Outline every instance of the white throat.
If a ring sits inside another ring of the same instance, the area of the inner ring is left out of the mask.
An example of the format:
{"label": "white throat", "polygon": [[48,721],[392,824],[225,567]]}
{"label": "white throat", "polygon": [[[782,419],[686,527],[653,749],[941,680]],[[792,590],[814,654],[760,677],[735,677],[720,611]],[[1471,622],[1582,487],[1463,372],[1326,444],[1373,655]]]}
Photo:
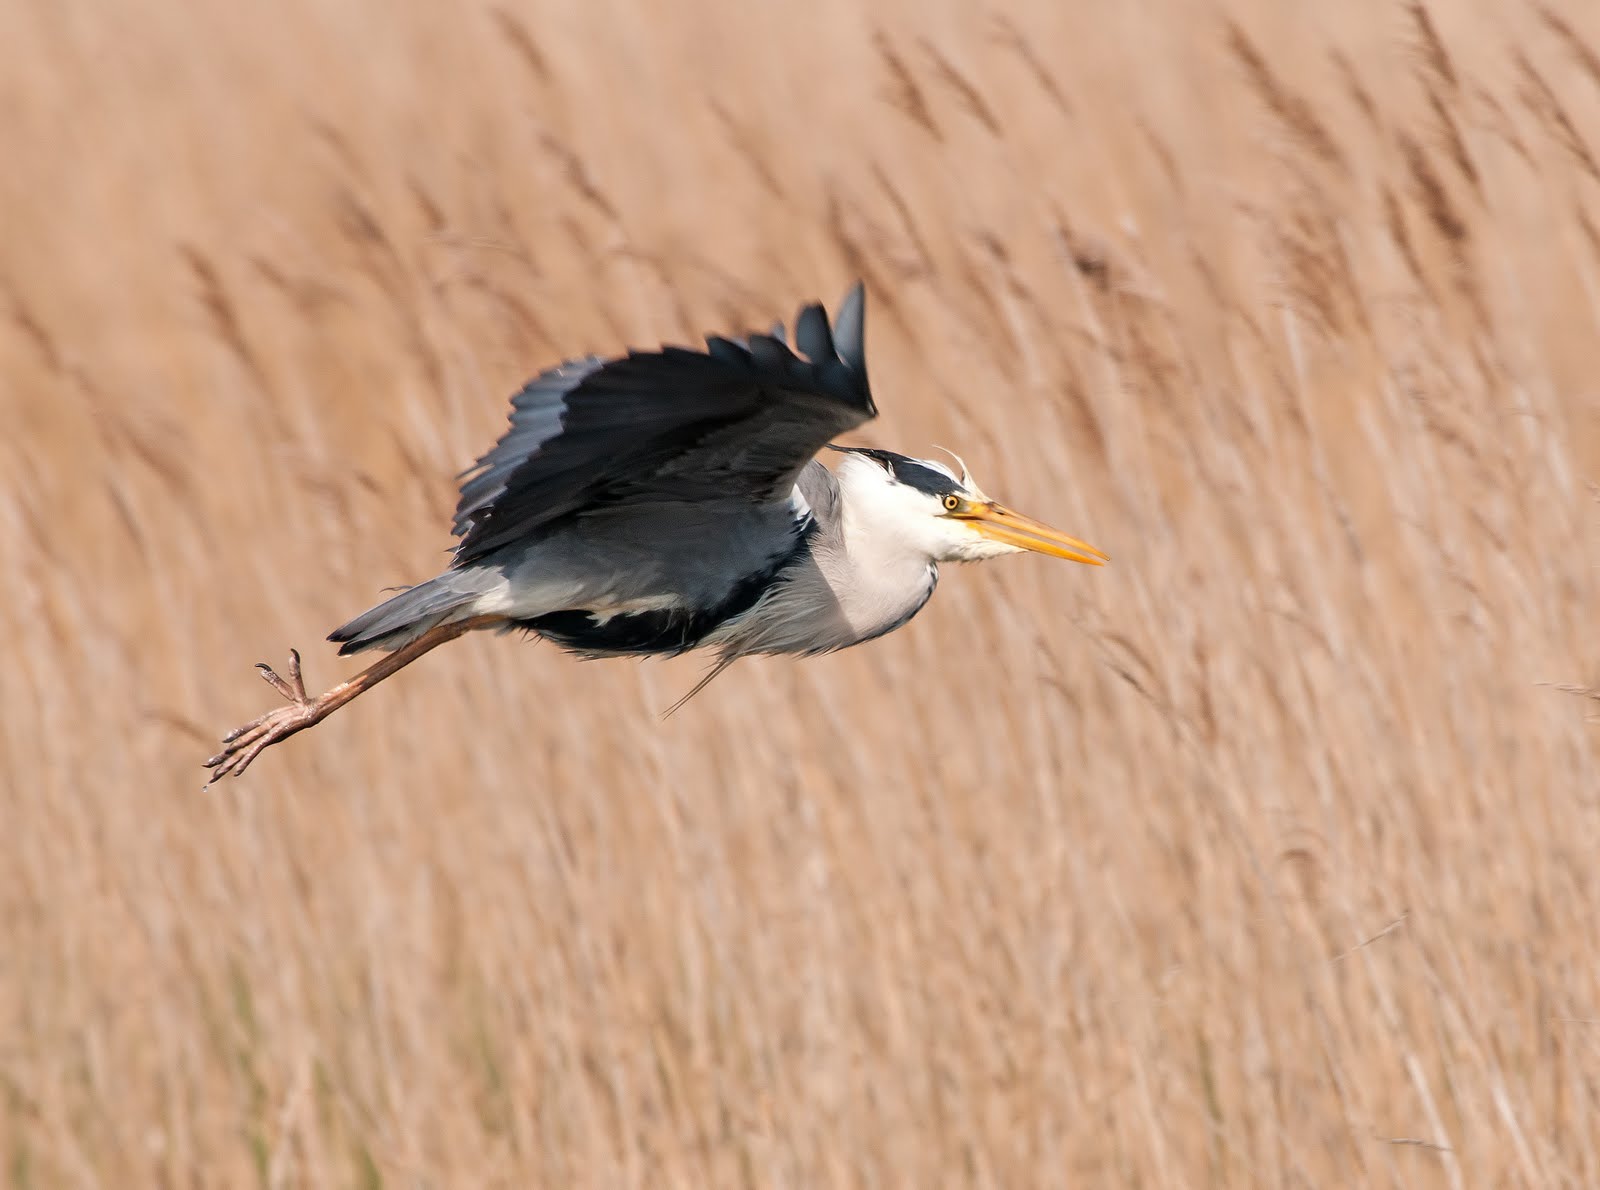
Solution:
{"label": "white throat", "polygon": [[849,625],[864,639],[900,625],[927,600],[937,580],[937,560],[941,553],[939,535],[929,532],[930,515],[926,496],[888,480],[882,467],[868,459],[846,455],[838,469],[841,548],[818,560]]}

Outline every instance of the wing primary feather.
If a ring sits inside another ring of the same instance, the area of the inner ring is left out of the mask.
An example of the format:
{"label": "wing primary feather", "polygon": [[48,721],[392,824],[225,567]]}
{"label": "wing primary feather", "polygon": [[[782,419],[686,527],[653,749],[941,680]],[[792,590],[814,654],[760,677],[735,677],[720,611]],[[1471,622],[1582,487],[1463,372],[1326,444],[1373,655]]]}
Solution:
{"label": "wing primary feather", "polygon": [[801,309],[795,320],[795,343],[814,366],[830,362],[836,358],[834,339],[828,325],[827,317],[820,305],[810,304]]}
{"label": "wing primary feather", "polygon": [[843,298],[836,313],[832,330],[832,340],[838,356],[852,371],[860,374],[865,388],[866,366],[864,348],[864,285],[858,280]]}
{"label": "wing primary feather", "polygon": [[632,504],[748,499],[787,500],[795,478],[821,446],[875,416],[863,351],[864,291],[859,282],[844,297],[832,326],[820,304],[807,305],[798,312],[786,340],[782,327],[744,340],[709,334],[703,351],[678,346],[569,360],[536,377],[513,396],[511,421],[498,444],[463,473],[453,530],[459,540],[453,565],[458,567],[539,535],[571,514]]}
{"label": "wing primary feather", "polygon": [[736,366],[748,366],[751,361],[749,352],[740,344],[721,336],[706,336],[707,353],[720,362]]}
{"label": "wing primary feather", "polygon": [[789,371],[788,364],[795,358],[785,345],[772,337],[764,335],[752,335],[749,341],[749,352],[756,365],[761,368],[770,368],[782,375],[787,375]]}

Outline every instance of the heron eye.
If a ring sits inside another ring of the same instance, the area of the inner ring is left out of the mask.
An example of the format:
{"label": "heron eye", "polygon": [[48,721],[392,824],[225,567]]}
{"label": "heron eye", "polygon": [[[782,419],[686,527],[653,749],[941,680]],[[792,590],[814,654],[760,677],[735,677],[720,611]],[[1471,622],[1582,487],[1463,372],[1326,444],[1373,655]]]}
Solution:
{"label": "heron eye", "polygon": [[953,494],[948,494],[943,499],[943,506],[947,511],[952,512],[958,510],[962,504],[961,498]]}

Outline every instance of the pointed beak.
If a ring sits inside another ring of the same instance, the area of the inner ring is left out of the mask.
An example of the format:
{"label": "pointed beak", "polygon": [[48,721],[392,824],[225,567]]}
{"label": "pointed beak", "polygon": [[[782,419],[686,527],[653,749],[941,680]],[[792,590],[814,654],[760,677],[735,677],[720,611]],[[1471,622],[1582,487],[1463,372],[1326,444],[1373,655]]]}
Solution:
{"label": "pointed beak", "polygon": [[1095,547],[991,501],[971,505],[969,509],[956,515],[973,523],[975,530],[985,537],[1017,548],[1099,567],[1109,560],[1107,555]]}

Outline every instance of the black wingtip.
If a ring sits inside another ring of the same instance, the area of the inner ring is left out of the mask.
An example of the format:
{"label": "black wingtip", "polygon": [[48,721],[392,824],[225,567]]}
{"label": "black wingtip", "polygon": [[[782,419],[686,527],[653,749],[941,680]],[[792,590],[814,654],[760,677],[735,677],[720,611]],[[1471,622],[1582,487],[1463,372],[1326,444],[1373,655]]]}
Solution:
{"label": "black wingtip", "polygon": [[865,291],[863,282],[858,279],[841,300],[836,312],[832,329],[833,345],[839,358],[854,371],[865,375],[864,334]]}
{"label": "black wingtip", "polygon": [[820,304],[813,303],[805,306],[799,312],[795,321],[794,336],[795,344],[813,364],[822,364],[836,359],[835,341],[825,312]]}

